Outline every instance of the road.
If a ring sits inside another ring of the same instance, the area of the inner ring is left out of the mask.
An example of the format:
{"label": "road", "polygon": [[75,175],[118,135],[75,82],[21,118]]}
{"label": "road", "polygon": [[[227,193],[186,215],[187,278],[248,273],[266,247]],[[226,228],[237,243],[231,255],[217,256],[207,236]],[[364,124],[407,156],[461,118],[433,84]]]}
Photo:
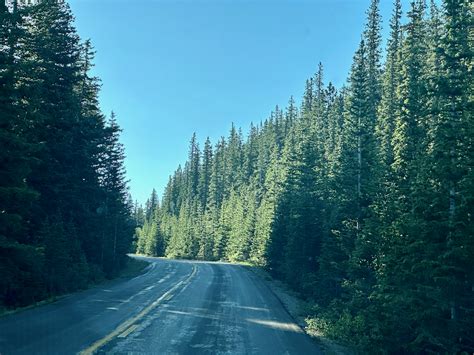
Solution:
{"label": "road", "polygon": [[57,302],[0,318],[0,354],[95,354],[320,354],[321,350],[293,321],[274,294],[260,278],[245,267],[229,264],[145,258],[150,263],[145,273],[132,279],[119,281],[68,296]]}

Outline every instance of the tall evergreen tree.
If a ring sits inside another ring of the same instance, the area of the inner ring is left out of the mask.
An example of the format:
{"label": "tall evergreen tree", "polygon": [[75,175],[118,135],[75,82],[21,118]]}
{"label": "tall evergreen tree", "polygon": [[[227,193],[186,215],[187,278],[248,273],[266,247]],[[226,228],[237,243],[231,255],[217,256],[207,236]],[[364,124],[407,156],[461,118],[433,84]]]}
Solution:
{"label": "tall evergreen tree", "polygon": [[211,179],[212,165],[213,155],[212,146],[208,137],[205,142],[203,153],[202,162],[200,169],[199,176],[199,187],[198,187],[200,199],[201,207],[205,211],[208,205],[210,184]]}
{"label": "tall evergreen tree", "polygon": [[200,157],[200,151],[199,146],[197,140],[196,134],[194,133],[191,140],[190,145],[189,152],[188,163],[185,174],[186,174],[188,194],[193,199],[198,193],[199,183]]}
{"label": "tall evergreen tree", "polygon": [[387,171],[393,161],[393,153],[392,140],[397,112],[400,100],[397,96],[397,89],[400,85],[401,55],[401,26],[400,22],[402,13],[401,4],[400,0],[396,0],[394,4],[394,8],[390,24],[390,36],[387,47],[387,58],[383,77],[382,86],[381,105],[380,103],[377,124],[377,134],[379,141],[379,147],[380,160],[382,164],[382,168]]}
{"label": "tall evergreen tree", "polygon": [[0,243],[6,243],[6,239],[13,241],[27,241],[26,223],[28,218],[28,207],[36,196],[36,192],[28,186],[27,179],[31,171],[33,147],[28,143],[25,131],[28,127],[28,123],[23,115],[20,100],[20,93],[16,85],[19,76],[18,67],[25,65],[17,53],[21,23],[21,16],[18,12],[17,5],[14,1],[14,8],[11,14],[5,4],[0,5],[0,105],[0,144],[2,148],[0,152],[0,163],[2,170],[0,177],[0,229]]}
{"label": "tall evergreen tree", "polygon": [[[438,48],[439,74],[434,95],[438,100],[434,107],[430,134],[432,138],[428,150],[429,175],[433,180],[428,199],[432,203],[424,218],[428,220],[425,238],[433,244],[430,249],[436,247],[431,256],[434,265],[433,276],[437,281],[430,287],[443,290],[436,296],[436,316],[438,323],[432,318],[430,326],[425,325],[430,331],[432,336],[440,340],[440,351],[452,350],[460,351],[474,348],[474,341],[469,325],[474,323],[474,305],[472,296],[473,274],[470,270],[471,259],[474,254],[474,244],[472,238],[468,237],[472,232],[473,222],[468,211],[473,209],[473,194],[472,175],[467,167],[472,165],[474,155],[472,129],[473,95],[472,97],[473,79],[472,67],[473,59],[473,46],[469,39],[472,34],[472,5],[467,1],[453,1],[449,0],[444,3],[445,30]],[[436,10],[432,5],[432,12]]]}

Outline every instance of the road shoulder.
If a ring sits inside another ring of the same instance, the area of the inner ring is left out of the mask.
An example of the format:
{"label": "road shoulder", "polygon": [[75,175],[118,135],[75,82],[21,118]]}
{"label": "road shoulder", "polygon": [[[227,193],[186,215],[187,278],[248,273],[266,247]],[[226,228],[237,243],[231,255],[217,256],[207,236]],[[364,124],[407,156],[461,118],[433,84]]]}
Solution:
{"label": "road shoulder", "polygon": [[243,263],[242,266],[246,268],[258,276],[269,288],[279,300],[285,309],[291,316],[297,325],[321,347],[326,354],[331,355],[336,355],[355,354],[347,348],[325,337],[321,334],[316,334],[308,330],[306,319],[307,314],[305,314],[304,309],[305,302],[298,295],[282,282],[271,277],[271,276],[267,271],[260,267]]}

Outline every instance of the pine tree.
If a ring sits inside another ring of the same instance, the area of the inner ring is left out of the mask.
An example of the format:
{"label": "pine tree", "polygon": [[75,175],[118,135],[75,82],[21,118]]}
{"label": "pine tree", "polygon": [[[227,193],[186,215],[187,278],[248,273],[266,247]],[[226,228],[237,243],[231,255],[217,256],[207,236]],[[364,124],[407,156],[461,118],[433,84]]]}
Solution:
{"label": "pine tree", "polygon": [[234,191],[232,191],[223,208],[226,218],[222,221],[226,224],[222,226],[222,229],[227,231],[226,238],[219,241],[219,242],[224,244],[225,252],[225,259],[232,261],[241,261],[247,259],[244,257],[249,246],[249,240],[247,239],[246,232],[243,227],[244,227],[245,212],[243,197]]}
{"label": "pine tree", "polygon": [[26,66],[23,56],[19,53],[21,40],[24,36],[23,27],[23,17],[14,1],[11,13],[4,3],[0,4],[0,147],[0,164],[1,168],[0,181],[0,245],[0,271],[2,275],[0,283],[0,307],[14,307],[27,305],[45,297],[44,282],[43,257],[34,246],[26,245],[30,241],[27,223],[29,218],[29,209],[37,196],[26,181],[32,167],[32,161],[31,156],[34,151],[32,145],[27,143],[26,129],[28,125],[20,99],[21,95],[18,83]]}
{"label": "pine tree", "polygon": [[[426,183],[419,177],[423,175],[423,152],[426,148],[425,120],[426,116],[426,94],[425,67],[426,35],[424,19],[425,6],[422,2],[412,3],[412,9],[408,12],[409,22],[406,26],[406,35],[401,51],[402,57],[400,82],[396,92],[401,101],[397,102],[398,106],[392,142],[394,156],[390,174],[393,183],[389,190],[393,203],[388,206],[391,213],[388,219],[392,223],[384,227],[388,233],[381,245],[381,255],[378,285],[374,298],[380,300],[390,329],[397,339],[411,339],[411,347],[423,337],[423,332],[417,325],[415,304],[428,304],[432,293],[419,289],[427,286],[430,252],[427,248],[428,244],[420,236],[425,225],[416,206],[422,200],[421,191],[426,188]],[[402,314],[390,311],[392,307],[408,310]],[[394,326],[400,322],[408,325],[406,329]],[[391,343],[393,349],[398,349],[399,344]],[[419,269],[413,273],[414,268]]]}
{"label": "pine tree", "polygon": [[392,138],[394,130],[395,121],[400,100],[397,96],[397,89],[400,85],[401,55],[401,26],[400,21],[402,13],[400,0],[396,0],[394,6],[393,14],[390,23],[391,32],[387,47],[387,58],[383,78],[381,104],[380,104],[376,129],[379,142],[379,150],[380,160],[382,164],[382,168],[387,171],[393,161],[393,155]]}
{"label": "pine tree", "polygon": [[[445,1],[444,6],[445,30],[439,44],[434,70],[439,64],[439,75],[435,85],[434,96],[438,99],[434,103],[430,136],[432,140],[429,146],[429,176],[433,179],[429,199],[432,203],[425,216],[429,221],[426,238],[433,244],[430,249],[437,247],[431,255],[436,269],[431,270],[437,281],[431,288],[442,290],[434,304],[437,322],[433,319],[427,327],[433,337],[440,339],[440,351],[471,351],[474,347],[474,341],[469,325],[474,321],[474,304],[472,300],[472,287],[474,280],[471,270],[471,259],[474,254],[474,242],[468,237],[472,230],[473,223],[467,211],[473,207],[473,187],[468,167],[473,161],[472,115],[473,109],[472,87],[473,77],[472,71],[473,47],[469,42],[469,29],[472,22],[472,6],[466,1]],[[432,22],[437,22],[435,9],[432,4]]]}
{"label": "pine tree", "polygon": [[341,136],[341,153],[339,157],[339,168],[336,187],[340,192],[338,199],[341,223],[336,228],[343,228],[347,247],[346,253],[350,253],[353,248],[356,236],[359,232],[361,228],[360,224],[363,193],[362,186],[363,160],[362,149],[363,145],[362,140],[362,136],[364,132],[362,124],[363,120],[367,117],[367,96],[365,54],[365,43],[362,41],[355,55],[350,80],[350,92],[347,98],[347,110],[344,115],[344,121]]}
{"label": "pine tree", "polygon": [[201,206],[203,211],[205,211],[208,205],[210,184],[211,179],[212,165],[213,155],[212,146],[208,137],[205,142],[203,153],[202,163],[200,168],[199,177],[199,187],[198,187],[200,199]]}
{"label": "pine tree", "polygon": [[126,202],[128,193],[127,181],[125,179],[126,170],[125,172],[124,161],[125,157],[123,145],[119,142],[120,129],[114,116],[113,112],[107,127],[107,135],[104,144],[105,151],[101,158],[101,166],[99,171],[101,172],[100,181],[105,193],[102,207],[99,211],[103,214],[103,221],[101,247],[101,259],[102,267],[108,276],[112,276],[124,265],[126,254],[129,250],[130,245],[133,232],[133,223],[130,217],[131,212]]}
{"label": "pine tree", "polygon": [[159,200],[158,195],[155,189],[152,189],[152,192],[149,198],[146,202],[145,207],[145,218],[148,222],[153,217],[157,208],[159,208]]}
{"label": "pine tree", "polygon": [[[375,268],[374,263],[377,258],[377,251],[375,247],[377,243],[377,236],[367,223],[376,194],[380,179],[379,163],[377,157],[375,129],[377,120],[377,112],[380,101],[380,92],[381,66],[380,62],[381,22],[379,11],[379,0],[373,0],[370,5],[364,37],[365,41],[361,46],[360,59],[354,63],[355,70],[351,77],[351,95],[349,99],[349,111],[357,122],[357,185],[358,207],[359,211],[356,216],[355,245],[350,257],[350,276],[352,283],[353,302],[356,308],[365,307],[375,282]],[[365,101],[361,96],[367,95]]]}
{"label": "pine tree", "polygon": [[310,116],[312,109],[313,103],[313,99],[314,85],[313,78],[311,78],[306,80],[306,85],[301,108],[301,114],[302,118],[306,119]]}
{"label": "pine tree", "polygon": [[189,151],[188,164],[186,168],[185,167],[186,172],[185,173],[187,181],[187,193],[190,198],[196,197],[198,193],[199,181],[200,159],[200,151],[199,146],[197,140],[196,134],[194,133],[191,140],[190,145]]}
{"label": "pine tree", "polygon": [[367,54],[367,78],[368,110],[369,115],[368,120],[373,126],[377,119],[377,109],[380,101],[381,91],[380,85],[381,73],[381,18],[379,10],[379,0],[372,0],[367,15],[367,22],[364,34]]}
{"label": "pine tree", "polygon": [[247,141],[243,147],[243,152],[244,158],[243,156],[244,176],[244,183],[249,184],[254,176],[255,172],[257,168],[258,152],[258,129],[252,124],[251,124],[249,133]]}
{"label": "pine tree", "polygon": [[224,152],[226,147],[226,143],[223,136],[216,146],[213,160],[211,176],[210,187],[209,186],[210,194],[209,200],[210,205],[209,208],[213,210],[217,214],[222,204],[225,192],[224,190],[225,186],[224,173],[226,170],[226,161],[224,157]]}
{"label": "pine tree", "polygon": [[285,120],[284,135],[286,138],[289,134],[290,130],[294,123],[298,118],[298,111],[293,96],[291,96],[288,102],[287,108],[285,114]]}
{"label": "pine tree", "polygon": [[243,153],[242,148],[242,136],[241,132],[236,129],[234,125],[232,125],[228,140],[227,141],[228,143],[224,152],[225,167],[224,184],[224,190],[227,197],[233,188],[238,188],[242,181],[243,176],[242,175]]}
{"label": "pine tree", "polygon": [[275,217],[277,202],[281,189],[284,178],[285,171],[281,163],[276,149],[272,152],[271,161],[268,169],[264,186],[263,195],[259,205],[256,210],[254,238],[251,247],[250,259],[258,265],[264,266],[268,267],[270,262],[270,238]]}
{"label": "pine tree", "polygon": [[277,275],[281,275],[285,280],[295,287],[310,287],[313,281],[311,271],[317,270],[320,247],[320,238],[321,234],[317,224],[320,211],[320,206],[315,189],[316,184],[314,170],[315,157],[316,152],[306,129],[306,121],[303,121],[295,132],[294,141],[288,144],[282,158],[287,168],[284,183],[283,192],[279,199],[276,211],[274,226],[271,235],[271,243],[269,247],[269,257],[270,265]]}
{"label": "pine tree", "polygon": [[27,143],[25,132],[27,125],[23,116],[20,101],[20,94],[16,86],[19,74],[18,67],[24,65],[18,57],[17,50],[19,38],[19,29],[22,21],[15,2],[14,9],[11,14],[5,5],[0,5],[0,68],[3,68],[0,72],[0,144],[2,148],[0,152],[0,164],[2,168],[2,173],[0,179],[0,226],[0,243],[6,242],[6,239],[23,242],[27,241],[27,232],[25,224],[28,217],[28,207],[37,196],[36,192],[29,187],[26,182],[32,166],[32,145]]}

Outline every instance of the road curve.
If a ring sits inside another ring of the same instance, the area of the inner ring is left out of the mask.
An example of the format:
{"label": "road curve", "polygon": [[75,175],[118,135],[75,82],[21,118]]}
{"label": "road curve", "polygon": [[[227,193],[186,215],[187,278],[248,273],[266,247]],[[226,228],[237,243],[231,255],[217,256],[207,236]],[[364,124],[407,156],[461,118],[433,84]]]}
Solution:
{"label": "road curve", "polygon": [[150,262],[145,273],[130,280],[117,282],[78,293],[54,303],[0,318],[0,355],[17,354],[151,354],[321,354],[319,347],[297,326],[276,297],[259,277],[242,266],[229,264],[170,260],[154,258],[143,258]]}

